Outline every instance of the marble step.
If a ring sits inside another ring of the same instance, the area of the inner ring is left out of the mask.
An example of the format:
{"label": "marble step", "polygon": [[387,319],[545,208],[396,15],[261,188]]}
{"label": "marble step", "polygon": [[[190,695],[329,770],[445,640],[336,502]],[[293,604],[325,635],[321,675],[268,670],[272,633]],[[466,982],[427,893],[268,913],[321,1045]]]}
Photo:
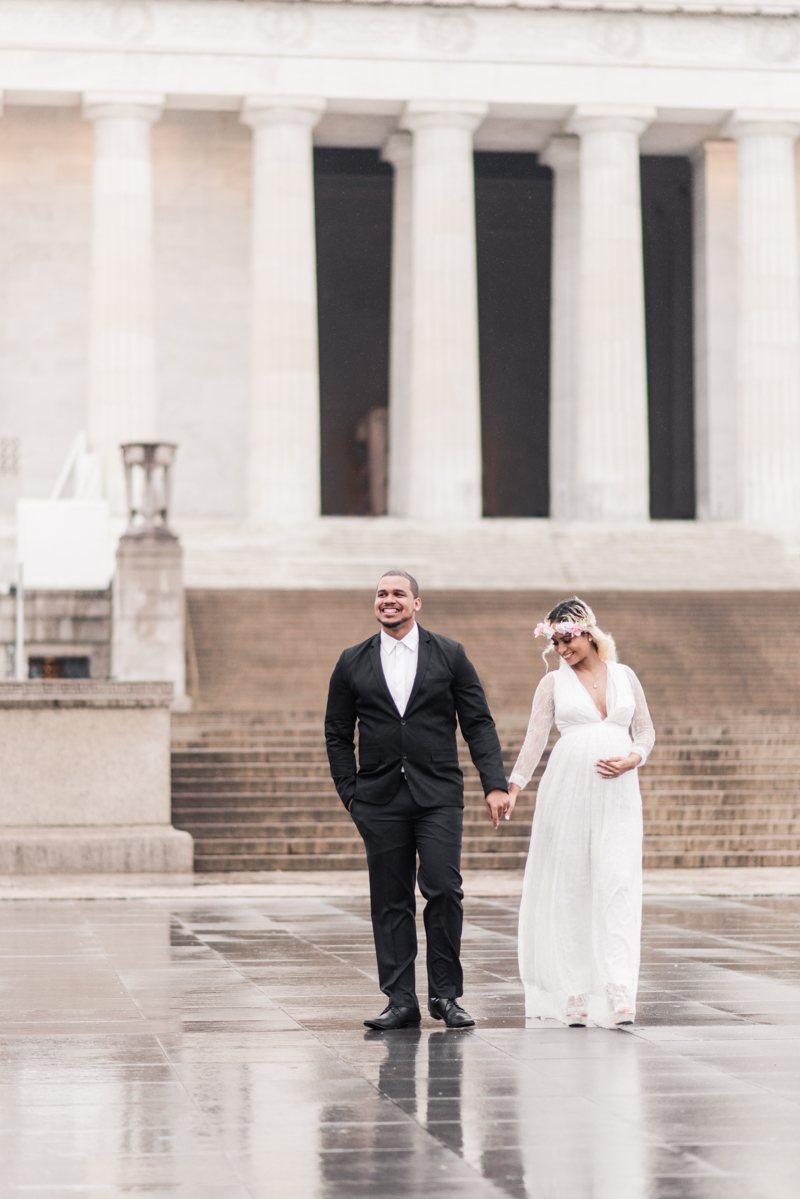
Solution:
{"label": "marble step", "polygon": [[[337,805],[332,805],[328,808],[300,808],[292,807],[263,809],[238,807],[188,808],[174,807],[173,812],[173,822],[191,822],[201,828],[217,827],[221,829],[229,829],[245,825],[249,827],[294,827],[333,828],[345,825],[355,827],[341,803],[337,799]],[[516,806],[511,822],[503,822],[504,827],[521,826],[529,828],[533,813],[533,808]],[[483,826],[488,820],[486,809],[482,806],[464,811],[464,827],[475,825]]]}
{"label": "marble step", "polygon": [[770,803],[766,796],[763,803],[732,803],[726,806],[706,805],[664,806],[645,805],[643,809],[645,827],[661,820],[665,824],[674,824],[689,820],[715,820],[728,821],[733,824],[739,820],[755,819],[762,820],[800,820],[800,805],[796,803]]}
{"label": "marble step", "polygon": [[[182,741],[176,738],[173,766],[174,816],[176,826],[188,828],[196,838],[197,870],[310,869],[364,869],[363,846],[332,785],[319,718],[295,719],[282,712],[267,720],[215,720],[203,728],[197,719]],[[787,721],[673,721],[659,728],[659,742],[640,776],[645,820],[645,866],[800,865],[800,736],[795,725]],[[459,757],[466,782],[463,865],[467,868],[523,867],[525,860],[536,789],[545,761],[518,803],[515,818],[496,833],[488,828],[478,776],[462,743]],[[525,732],[524,716],[497,720],[507,771],[512,767]]]}
{"label": "marble step", "polygon": [[[276,777],[306,773],[314,776],[331,777],[327,757],[320,755],[316,758],[294,752],[269,757],[203,758],[192,756],[172,761],[172,774],[174,779],[217,777],[221,779],[229,777]],[[649,759],[640,773],[640,783],[643,787],[651,780],[683,776],[717,778],[728,776],[745,777],[749,775],[793,776],[800,780],[800,758],[762,756],[724,760]],[[461,758],[458,763],[466,778],[478,779],[478,772],[470,760]],[[509,775],[516,761],[515,756],[504,755],[505,770]],[[544,762],[536,769],[539,778],[544,766]]]}
{"label": "marble step", "polygon": [[645,824],[645,843],[651,843],[677,837],[688,839],[698,837],[715,837],[722,836],[744,838],[751,836],[775,836],[796,838],[800,844],[800,820],[785,820],[765,818],[736,821],[718,820],[701,820],[682,822],[660,822],[652,821]]}
{"label": "marble step", "polygon": [[[227,838],[208,838],[203,841],[201,852],[206,855],[235,852],[249,856],[270,856],[276,853],[307,854],[319,854],[364,853],[363,844],[358,837],[317,838],[307,837],[261,838],[233,837]],[[462,853],[494,855],[498,853],[516,852],[527,853],[527,837],[501,837],[488,836],[483,837],[464,838]]]}
{"label": "marble step", "polygon": [[[258,855],[252,856],[232,854],[209,855],[198,853],[195,858],[195,868],[197,872],[293,871],[366,870],[366,860],[363,855],[347,854],[300,855],[290,854]],[[488,864],[494,868],[505,870],[523,870],[527,854],[519,852],[509,852],[495,855],[496,859]],[[463,870],[487,868],[486,856],[481,854],[464,854],[461,863]]]}
{"label": "marble step", "polygon": [[690,836],[665,835],[646,839],[648,850],[667,853],[674,852],[697,852],[701,851],[730,852],[734,851],[755,853],[767,851],[800,851],[800,839],[796,836],[752,835]]}
{"label": "marble step", "polygon": [[690,869],[774,867],[800,867],[800,851],[796,848],[790,851],[756,852],[739,850],[728,852],[707,851],[657,852],[650,850],[644,853],[643,863],[644,869]]}
{"label": "marble step", "polygon": [[743,777],[735,775],[717,777],[709,776],[675,775],[653,776],[642,778],[640,783],[642,795],[653,795],[666,792],[682,793],[700,791],[711,793],[723,791],[727,792],[744,791],[759,793],[791,793],[800,795],[800,776],[783,776],[765,772],[761,774],[747,775]]}

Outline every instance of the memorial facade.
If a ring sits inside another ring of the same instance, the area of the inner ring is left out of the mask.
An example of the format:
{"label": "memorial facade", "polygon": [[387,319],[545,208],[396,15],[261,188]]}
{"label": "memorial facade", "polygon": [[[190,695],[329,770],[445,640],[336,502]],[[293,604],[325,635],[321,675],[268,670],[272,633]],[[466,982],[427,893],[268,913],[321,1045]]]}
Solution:
{"label": "memorial facade", "polygon": [[447,586],[468,567],[472,586],[566,585],[562,539],[589,556],[589,586],[796,587],[795,532],[800,516],[800,267],[797,140],[800,133],[800,5],[647,2],[626,10],[590,3],[446,4],[207,0],[38,0],[0,5],[0,222],[4,285],[0,301],[2,567],[13,578],[15,499],[47,495],[76,435],[85,432],[114,512],[124,512],[120,443],[163,440],[177,443],[175,510],[191,586],[318,586],[322,570],[339,586],[362,585],[389,556]]}

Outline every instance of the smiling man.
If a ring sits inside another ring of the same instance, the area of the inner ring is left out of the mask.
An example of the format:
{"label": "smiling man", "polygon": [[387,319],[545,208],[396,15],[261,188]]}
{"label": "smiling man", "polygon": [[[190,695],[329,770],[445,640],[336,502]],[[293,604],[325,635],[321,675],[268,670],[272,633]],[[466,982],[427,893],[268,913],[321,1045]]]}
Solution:
{"label": "smiling man", "polygon": [[[427,941],[428,1007],[431,1016],[452,1028],[470,1027],[474,1022],[457,1001],[464,991],[460,954],[463,897],[460,867],[463,814],[463,778],[458,761],[456,730],[458,721],[484,788],[487,809],[495,827],[510,805],[498,736],[477,674],[461,644],[423,629],[415,622],[422,605],[416,581],[404,571],[389,571],[379,581],[374,602],[380,633],[343,652],[331,677],[326,717],[326,739],[330,769],[338,792],[365,842],[370,881],[371,909],[380,985],[389,1002],[381,1016],[363,1021],[369,1028],[387,1030],[419,1025],[421,1019],[415,984],[416,935],[415,912],[416,859],[419,854],[419,888],[426,901],[424,916]],[[357,722],[359,731],[359,769],[356,765],[354,737]]]}

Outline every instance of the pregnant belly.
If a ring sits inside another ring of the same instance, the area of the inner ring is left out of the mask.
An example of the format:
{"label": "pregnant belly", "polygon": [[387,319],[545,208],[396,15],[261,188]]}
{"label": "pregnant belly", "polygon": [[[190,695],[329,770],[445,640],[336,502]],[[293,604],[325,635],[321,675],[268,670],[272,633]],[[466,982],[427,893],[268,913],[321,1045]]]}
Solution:
{"label": "pregnant belly", "polygon": [[595,758],[624,757],[631,753],[632,743],[628,730],[621,725],[605,721],[579,724],[564,728],[552,754],[560,756],[566,753],[575,753],[591,755]]}

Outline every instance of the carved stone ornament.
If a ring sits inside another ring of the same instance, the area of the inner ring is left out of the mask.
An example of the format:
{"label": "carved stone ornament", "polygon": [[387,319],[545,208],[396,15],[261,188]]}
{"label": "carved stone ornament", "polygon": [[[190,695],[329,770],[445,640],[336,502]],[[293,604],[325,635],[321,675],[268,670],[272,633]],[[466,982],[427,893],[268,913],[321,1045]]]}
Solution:
{"label": "carved stone ornament", "polygon": [[640,51],[642,39],[641,23],[636,17],[616,14],[606,14],[596,17],[592,25],[592,40],[595,45],[613,58],[632,58]]}
{"label": "carved stone ornament", "polygon": [[770,62],[793,62],[800,52],[800,25],[795,18],[777,17],[760,21],[751,29],[751,47],[758,58]]}
{"label": "carved stone ornament", "polygon": [[463,52],[472,47],[474,40],[474,23],[471,15],[463,11],[431,11],[423,13],[421,21],[421,39],[423,43],[433,49],[451,52]]}
{"label": "carved stone ornament", "polygon": [[257,21],[258,32],[268,41],[288,49],[304,46],[311,36],[313,19],[309,5],[293,3],[267,6],[261,9]]}
{"label": "carved stone ornament", "polygon": [[138,44],[146,41],[153,32],[155,20],[151,5],[147,0],[109,0],[101,6],[98,18],[98,33],[109,40],[125,44]]}

